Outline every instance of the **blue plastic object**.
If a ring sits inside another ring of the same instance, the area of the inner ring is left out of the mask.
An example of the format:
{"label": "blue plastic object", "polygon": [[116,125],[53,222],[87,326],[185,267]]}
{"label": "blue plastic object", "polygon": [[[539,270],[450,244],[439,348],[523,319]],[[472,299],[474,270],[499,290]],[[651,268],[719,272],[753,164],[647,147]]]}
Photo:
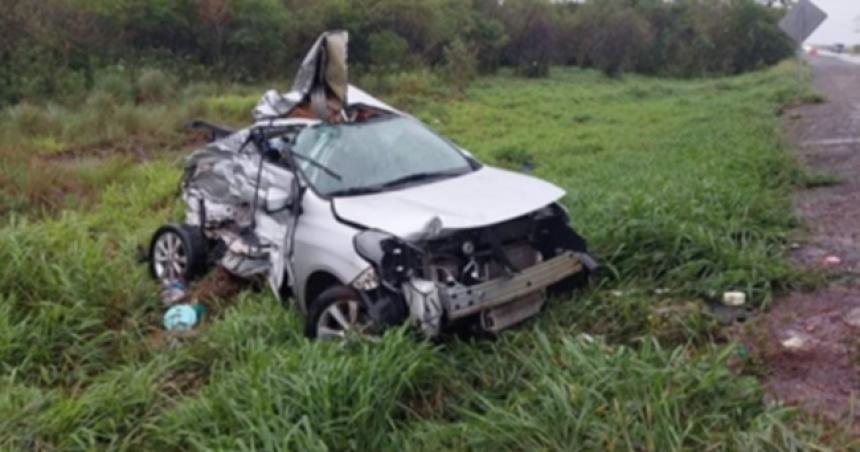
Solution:
{"label": "blue plastic object", "polygon": [[166,281],[163,285],[161,293],[161,300],[164,305],[169,306],[177,303],[183,300],[187,295],[187,290],[185,285],[180,281]]}
{"label": "blue plastic object", "polygon": [[180,304],[171,307],[165,314],[163,320],[164,328],[169,331],[187,331],[193,328],[199,321],[206,309],[200,304],[193,305],[187,304]]}

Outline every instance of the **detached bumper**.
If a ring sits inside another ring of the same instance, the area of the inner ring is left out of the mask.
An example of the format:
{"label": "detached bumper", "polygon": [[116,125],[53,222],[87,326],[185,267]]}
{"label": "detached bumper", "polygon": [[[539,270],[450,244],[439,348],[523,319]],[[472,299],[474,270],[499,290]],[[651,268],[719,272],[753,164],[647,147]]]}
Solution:
{"label": "detached bumper", "polygon": [[499,278],[473,286],[458,286],[440,289],[440,297],[449,319],[454,320],[475,314],[513,302],[525,296],[542,290],[562,280],[583,270],[586,265],[593,262],[589,256],[584,256],[574,252],[566,252],[549,260],[537,264],[508,277]]}

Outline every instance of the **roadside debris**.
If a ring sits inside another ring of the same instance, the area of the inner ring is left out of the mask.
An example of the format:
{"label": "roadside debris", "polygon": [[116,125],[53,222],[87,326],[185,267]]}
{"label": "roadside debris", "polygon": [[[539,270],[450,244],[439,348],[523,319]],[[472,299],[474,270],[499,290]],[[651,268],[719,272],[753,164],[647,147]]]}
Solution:
{"label": "roadside debris", "polygon": [[798,332],[792,331],[787,338],[781,341],[781,345],[785,348],[792,351],[801,351],[807,349],[810,341],[810,337],[804,334]]}
{"label": "roadside debris", "polygon": [[746,301],[746,294],[742,292],[736,291],[728,291],[723,294],[722,303],[726,306],[736,307],[744,305]]}
{"label": "roadside debris", "polygon": [[827,267],[831,267],[840,265],[842,262],[841,258],[837,256],[833,255],[828,255],[822,259],[822,264]]}
{"label": "roadside debris", "polygon": [[176,280],[164,282],[161,290],[160,297],[162,304],[167,307],[174,305],[184,300],[188,294],[186,286],[183,282]]}
{"label": "roadside debris", "polygon": [[205,307],[201,304],[180,304],[173,306],[165,313],[163,321],[164,328],[168,331],[174,332],[181,331],[187,331],[193,328],[202,318],[205,313]]}

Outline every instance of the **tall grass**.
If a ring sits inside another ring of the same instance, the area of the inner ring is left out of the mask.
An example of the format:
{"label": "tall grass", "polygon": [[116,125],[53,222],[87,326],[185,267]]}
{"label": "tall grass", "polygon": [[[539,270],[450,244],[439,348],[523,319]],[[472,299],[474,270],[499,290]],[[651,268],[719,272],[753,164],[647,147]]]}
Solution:
{"label": "tall grass", "polygon": [[169,411],[153,428],[157,434],[152,437],[159,448],[180,449],[198,448],[241,449],[280,449],[313,450],[324,448],[340,450],[379,450],[390,443],[389,436],[402,414],[398,405],[409,393],[439,377],[434,370],[440,357],[427,346],[418,344],[410,336],[394,332],[378,345],[356,344],[349,346],[328,343],[296,344],[284,347],[262,347],[252,352],[240,366],[216,370],[210,377],[211,383],[197,396]]}
{"label": "tall grass", "polygon": [[733,374],[724,365],[732,349],[697,355],[687,347],[664,349],[656,340],[644,340],[634,346],[613,346],[586,336],[554,338],[537,331],[530,347],[506,353],[506,358],[520,365],[520,379],[528,382],[496,398],[472,393],[472,404],[456,408],[460,421],[421,424],[418,432],[411,432],[408,441],[433,451],[441,445],[451,450],[662,450],[705,449],[768,450],[775,438],[788,448],[800,448],[805,444],[785,423],[785,412],[766,410],[761,403],[762,394],[754,379]]}
{"label": "tall grass", "polygon": [[[394,77],[376,82],[393,86],[391,100],[419,107],[417,115],[487,161],[531,171],[564,187],[574,226],[584,233],[605,269],[591,287],[566,300],[553,300],[540,318],[492,340],[451,340],[431,346],[398,329],[376,344],[311,343],[302,337],[301,318],[265,292],[246,291],[233,300],[208,300],[210,313],[192,335],[174,336],[161,331],[157,289],[138,258],[157,226],[182,217],[176,193],[180,170],[174,163],[187,139],[179,126],[193,115],[213,115],[215,120],[240,123],[255,98],[250,87],[172,86],[161,92],[158,73],[128,85],[122,79],[102,81],[79,110],[61,106],[19,106],[0,113],[3,157],[0,184],[28,189],[3,190],[2,209],[15,211],[0,226],[0,448],[26,450],[285,450],[556,450],[583,449],[598,450],[784,450],[851,446],[838,430],[763,401],[759,385],[731,362],[739,360],[700,301],[729,289],[745,290],[762,303],[796,276],[782,261],[785,238],[795,224],[787,200],[792,186],[808,179],[786,154],[776,134],[779,108],[797,95],[790,66],[763,72],[717,80],[673,81],[636,77],[613,81],[590,71],[556,70],[548,80],[526,82],[505,74],[478,79],[457,99],[427,87],[425,75]],[[42,212],[32,196],[58,159],[62,162],[68,200]],[[412,86],[418,93],[399,93],[397,86]],[[146,150],[143,159],[128,149]]]}
{"label": "tall grass", "polygon": [[792,271],[781,259],[787,233],[795,224],[786,193],[801,181],[796,165],[784,149],[777,132],[779,107],[797,94],[797,86],[786,76],[790,68],[783,66],[771,71],[718,80],[675,82],[630,76],[625,82],[597,78],[589,71],[562,70],[549,80],[528,82],[505,76],[481,81],[472,86],[465,100],[421,113],[422,117],[481,157],[517,168],[526,161],[536,175],[552,180],[569,191],[565,202],[572,212],[573,224],[587,236],[610,272],[620,279],[643,279],[690,294],[713,298],[727,289],[744,290],[760,303],[792,280]]}

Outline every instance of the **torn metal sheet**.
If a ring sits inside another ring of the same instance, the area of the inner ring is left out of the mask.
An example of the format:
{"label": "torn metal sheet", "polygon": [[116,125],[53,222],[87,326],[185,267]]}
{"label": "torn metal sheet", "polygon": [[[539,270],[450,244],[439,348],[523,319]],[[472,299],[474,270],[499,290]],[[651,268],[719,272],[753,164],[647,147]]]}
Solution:
{"label": "torn metal sheet", "polygon": [[347,101],[347,54],[348,34],[344,31],[324,32],[314,44],[304,59],[290,91],[301,94],[303,100],[311,96],[315,89],[329,90],[336,101],[344,105]]}
{"label": "torn metal sheet", "polygon": [[[299,93],[292,91],[281,94],[274,90],[270,90],[265,93],[252,111],[252,116],[257,122],[287,117],[292,110],[301,103],[301,98]],[[347,107],[368,107],[383,111],[400,114],[406,114],[378,99],[357,87],[351,84],[347,86]]]}
{"label": "torn metal sheet", "polygon": [[317,119],[338,121],[344,108],[351,107],[364,106],[385,111],[400,113],[395,109],[354,86],[348,84],[347,54],[348,34],[344,31],[324,32],[309,50],[300,67],[290,91],[282,94],[274,90],[266,91],[252,112],[252,117],[257,121],[267,120],[312,113]]}

